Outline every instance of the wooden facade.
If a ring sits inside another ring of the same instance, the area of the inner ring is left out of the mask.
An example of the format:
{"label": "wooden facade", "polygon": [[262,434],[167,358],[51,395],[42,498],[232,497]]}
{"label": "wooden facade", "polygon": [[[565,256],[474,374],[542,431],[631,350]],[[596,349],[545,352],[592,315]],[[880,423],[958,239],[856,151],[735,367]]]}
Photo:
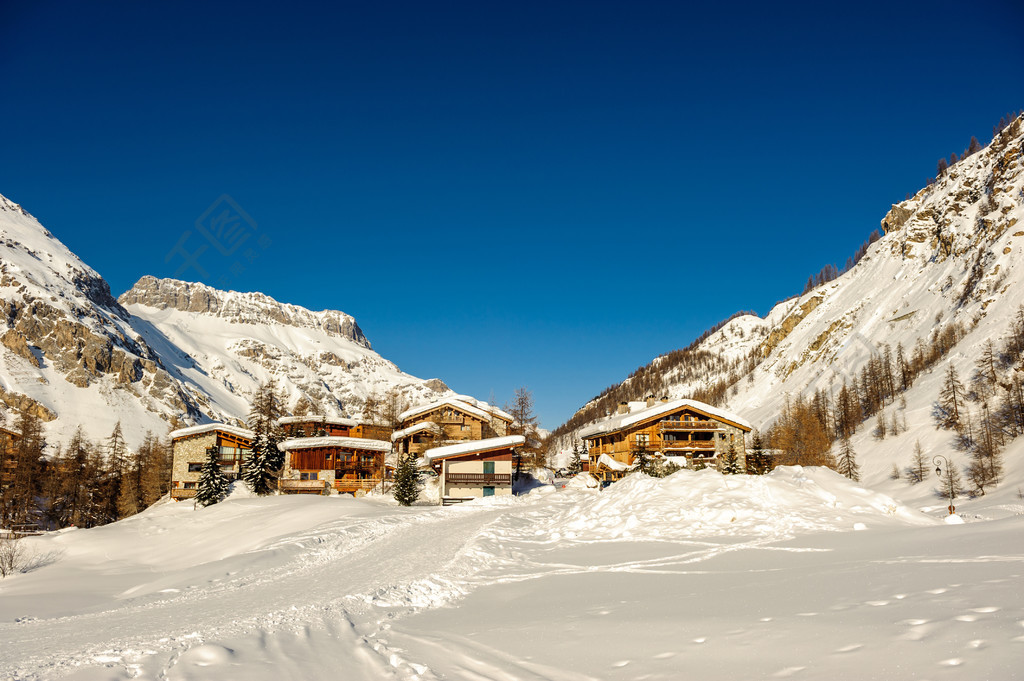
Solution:
{"label": "wooden facade", "polygon": [[[500,409],[487,406],[471,405],[458,399],[448,399],[409,410],[401,415],[402,419],[400,430],[395,431],[393,439],[396,453],[421,456],[426,450],[443,444],[473,441],[505,436],[513,419]],[[433,424],[436,428],[422,428],[428,424]]]}
{"label": "wooden facade", "polygon": [[244,464],[250,456],[253,437],[251,431],[222,424],[208,424],[210,425],[181,429],[171,433],[173,455],[170,494],[172,499],[185,499],[195,497],[202,466],[206,459],[209,448],[216,448],[220,461],[222,474],[230,480],[240,479]]}
{"label": "wooden facade", "polygon": [[506,436],[430,449],[423,453],[424,459],[438,475],[443,504],[457,503],[477,498],[512,495],[513,470],[518,451],[525,443],[524,436]]}
{"label": "wooden facade", "polygon": [[380,485],[387,477],[385,457],[391,446],[386,441],[363,438],[326,436],[326,437],[292,438],[281,443],[280,447],[285,453],[285,466],[279,481],[279,490],[284,493],[305,493],[328,494],[332,489],[342,493],[359,493],[368,491]]}
{"label": "wooden facade", "polygon": [[631,411],[625,408],[611,418],[582,430],[580,434],[587,444],[591,465],[591,473],[602,480],[614,480],[625,474],[615,466],[602,466],[599,462],[601,456],[605,455],[618,464],[632,465],[640,451],[644,451],[653,456],[679,459],[692,467],[696,461],[708,466],[719,466],[723,456],[730,448],[735,452],[740,467],[745,470],[745,434],[751,431],[751,427],[742,419],[705,404],[691,400],[664,401]]}
{"label": "wooden facade", "polygon": [[393,429],[383,425],[366,423],[351,419],[312,415],[300,417],[284,417],[278,420],[278,424],[287,438],[308,437],[350,437],[377,440],[389,440]]}

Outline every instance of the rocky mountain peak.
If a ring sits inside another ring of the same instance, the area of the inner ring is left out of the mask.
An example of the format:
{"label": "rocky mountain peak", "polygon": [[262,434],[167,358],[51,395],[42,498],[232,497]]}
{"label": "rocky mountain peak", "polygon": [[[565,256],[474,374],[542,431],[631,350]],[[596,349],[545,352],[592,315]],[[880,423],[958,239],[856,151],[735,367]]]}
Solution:
{"label": "rocky mountain peak", "polygon": [[148,275],[141,278],[131,289],[120,296],[118,300],[123,305],[141,305],[160,310],[171,309],[215,317],[239,324],[274,324],[319,330],[331,335],[346,338],[368,349],[372,346],[352,316],[335,310],[312,311],[297,305],[281,303],[263,293],[224,291],[203,284],[170,279],[160,279]]}

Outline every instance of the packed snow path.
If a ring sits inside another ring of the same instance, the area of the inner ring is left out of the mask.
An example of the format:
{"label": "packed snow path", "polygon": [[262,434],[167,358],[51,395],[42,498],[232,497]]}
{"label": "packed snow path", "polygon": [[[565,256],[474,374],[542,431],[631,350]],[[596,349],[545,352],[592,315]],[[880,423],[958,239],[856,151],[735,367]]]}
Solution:
{"label": "packed snow path", "polygon": [[165,505],[113,526],[34,540],[39,547],[63,551],[50,566],[0,582],[0,678],[151,679],[554,679],[802,678],[855,679],[1017,678],[1024,647],[1023,518],[949,526],[825,471],[783,469],[763,478],[684,472],[662,481],[636,477],[599,492],[578,488],[456,507],[402,509],[377,501],[309,497],[239,498],[194,513],[186,504]]}

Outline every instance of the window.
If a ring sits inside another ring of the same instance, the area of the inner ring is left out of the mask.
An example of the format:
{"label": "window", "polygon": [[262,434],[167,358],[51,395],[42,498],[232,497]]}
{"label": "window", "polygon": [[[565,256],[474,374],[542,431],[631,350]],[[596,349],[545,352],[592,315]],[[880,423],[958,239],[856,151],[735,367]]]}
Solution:
{"label": "window", "polygon": [[643,433],[639,433],[635,435],[637,445],[645,445],[645,446],[649,444],[649,438],[650,438],[649,434]]}
{"label": "window", "polygon": [[196,489],[197,483],[195,482],[184,482],[183,484],[183,488],[186,489]]}
{"label": "window", "polygon": [[317,480],[319,475],[315,472],[300,472],[300,480]]}
{"label": "window", "polygon": [[202,467],[203,463],[188,463],[188,471],[193,473],[197,472],[201,472]]}
{"label": "window", "polygon": [[495,495],[495,488],[492,486],[484,486],[482,496],[487,497]]}
{"label": "window", "polygon": [[493,475],[495,471],[495,463],[492,461],[484,461],[483,464],[483,473],[486,475]]}

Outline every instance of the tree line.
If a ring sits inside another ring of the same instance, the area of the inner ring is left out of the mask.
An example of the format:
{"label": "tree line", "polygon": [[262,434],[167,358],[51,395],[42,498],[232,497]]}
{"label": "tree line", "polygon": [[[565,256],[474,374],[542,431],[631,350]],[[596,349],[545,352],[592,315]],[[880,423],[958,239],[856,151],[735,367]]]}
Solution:
{"label": "tree line", "polygon": [[[859,467],[850,439],[860,426],[875,418],[874,436],[880,440],[907,430],[904,393],[910,388],[921,374],[935,366],[966,334],[966,329],[958,320],[934,328],[927,340],[920,338],[909,352],[900,342],[894,347],[883,343],[859,371],[848,379],[844,378],[838,389],[820,389],[808,396],[787,397],[779,416],[766,433],[776,465],[810,465],[827,466],[855,480],[859,478]],[[838,458],[832,451],[838,441]]]}
{"label": "tree line", "polygon": [[985,490],[998,482],[1002,474],[1002,451],[1011,440],[1024,434],[1024,380],[1020,377],[1024,367],[1024,304],[1018,308],[1007,337],[997,344],[990,339],[986,343],[966,382],[962,380],[956,366],[951,362],[944,371],[942,387],[933,408],[933,417],[937,427],[953,431],[955,448],[969,454],[971,459],[965,471],[975,494],[984,494]]}
{"label": "tree line", "polygon": [[0,527],[27,526],[45,528],[80,527],[87,528],[105,524],[136,514],[162,497],[169,489],[171,458],[170,442],[149,432],[139,447],[133,450],[125,444],[120,421],[103,442],[90,441],[78,427],[65,445],[48,445],[40,419],[29,412],[19,412],[13,423],[5,425],[6,416],[0,411],[0,423],[15,433],[17,437],[4,436],[0,451],[6,451],[9,474],[0,490]]}

